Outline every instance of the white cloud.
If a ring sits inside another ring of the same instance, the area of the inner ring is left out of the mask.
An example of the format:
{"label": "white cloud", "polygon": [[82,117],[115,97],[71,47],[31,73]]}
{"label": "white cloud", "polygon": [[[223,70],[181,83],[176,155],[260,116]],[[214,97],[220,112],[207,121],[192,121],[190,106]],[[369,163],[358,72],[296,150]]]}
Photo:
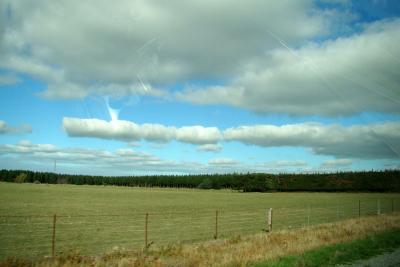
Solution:
{"label": "white cloud", "polygon": [[93,137],[105,139],[112,139],[126,141],[137,141],[143,139],[156,142],[168,142],[175,136],[175,128],[171,127],[167,127],[159,124],[147,124],[139,125],[133,122],[121,120],[116,120],[108,122],[103,120],[95,119],[64,118],[62,125],[67,134],[72,137]]}
{"label": "white cloud", "polygon": [[32,128],[31,126],[26,124],[16,127],[12,127],[8,125],[5,121],[0,120],[0,135],[3,134],[23,134],[30,133],[32,132]]}
{"label": "white cloud", "polygon": [[28,141],[22,141],[15,145],[0,145],[0,157],[4,160],[8,159],[13,161],[24,162],[26,167],[30,163],[40,164],[43,166],[48,165],[52,166],[53,161],[57,159],[57,165],[61,168],[72,165],[76,167],[98,169],[102,171],[105,169],[113,170],[112,174],[124,172],[134,173],[140,171],[150,172],[181,173],[179,172],[188,173],[205,167],[201,164],[196,162],[180,162],[169,160],[164,160],[148,153],[137,151],[130,149],[119,149],[113,152],[111,151],[81,148],[59,148],[51,144],[33,144]]}
{"label": "white cloud", "polygon": [[208,161],[209,166],[229,168],[230,167],[237,167],[240,163],[239,161],[229,158],[213,158]]}
{"label": "white cloud", "polygon": [[[0,3],[0,67],[9,71],[30,75],[46,83],[46,90],[40,94],[48,98],[82,98],[90,94],[125,95],[135,94],[169,98],[168,88],[176,83],[189,85],[184,92],[179,92],[174,96],[181,100],[204,104],[225,104],[247,109],[260,113],[283,113],[300,116],[317,114],[326,116],[349,115],[367,110],[380,112],[399,113],[400,96],[397,89],[399,85],[400,53],[396,46],[400,41],[400,20],[387,20],[361,26],[362,31],[349,35],[353,30],[350,23],[357,15],[329,5],[320,10],[312,0],[287,1],[253,1],[244,3],[227,1],[170,1],[166,4],[159,2],[121,0],[116,4],[109,1],[81,2],[39,0],[35,1],[5,0]],[[226,81],[225,84],[197,87],[189,84],[204,79]],[[327,1],[329,3],[340,3],[347,7],[346,1]],[[2,77],[0,81],[11,82],[10,77]],[[327,41],[313,43],[314,38]],[[341,33],[347,33],[346,37],[336,37]]]}
{"label": "white cloud", "polygon": [[260,172],[275,173],[284,171],[285,172],[302,172],[308,170],[309,166],[308,162],[303,160],[284,160],[261,162],[245,162],[230,158],[226,157],[220,157],[216,158],[213,158],[208,161],[208,167],[211,172],[217,171],[226,172],[236,172],[240,173],[249,172],[254,172],[258,173]]}
{"label": "white cloud", "polygon": [[222,146],[221,146],[217,144],[207,144],[203,145],[199,145],[197,149],[197,151],[204,152],[218,152],[222,151]]}
{"label": "white cloud", "polygon": [[0,75],[0,86],[9,85],[17,84],[17,83],[21,82],[20,78],[17,76],[13,74],[3,74],[5,75]]}
{"label": "white cloud", "polygon": [[[168,87],[177,83],[188,85],[185,92],[179,92],[174,96],[181,100],[204,104],[221,103],[251,110],[260,113],[283,113],[301,116],[318,114],[326,116],[349,115],[367,110],[371,111],[399,113],[400,97],[397,89],[399,84],[400,55],[397,46],[400,40],[400,20],[387,20],[361,26],[362,31],[346,37],[336,37],[343,32],[349,35],[354,14],[330,6],[320,10],[312,0],[287,1],[254,1],[244,3],[227,1],[171,1],[167,4],[160,2],[122,0],[116,4],[109,1],[80,2],[40,0],[35,1],[17,0],[5,0],[0,3],[0,67],[8,71],[30,75],[46,83],[46,91],[39,93],[46,98],[82,98],[90,94],[125,95],[135,94],[169,98]],[[212,85],[201,88],[189,84],[202,79],[228,81],[221,85]],[[4,84],[16,81],[10,77],[0,77]],[[346,1],[327,1],[329,3],[340,3],[347,7]],[[312,43],[315,38],[327,40],[322,42]]]}
{"label": "white cloud", "polygon": [[322,162],[320,167],[323,169],[335,169],[339,168],[340,169],[347,168],[351,167],[351,166],[353,162],[351,159],[336,159],[332,160],[327,160],[323,162]]}
{"label": "white cloud", "polygon": [[129,142],[143,140],[159,143],[166,143],[174,140],[185,143],[199,145],[198,150],[219,152],[222,148],[217,144],[220,142],[237,141],[245,144],[266,147],[301,147],[310,148],[314,154],[329,155],[339,158],[361,158],[365,159],[396,158],[400,157],[400,122],[387,122],[378,124],[345,126],[337,125],[325,125],[317,123],[309,123],[291,124],[279,126],[273,125],[264,125],[242,126],[220,130],[216,127],[188,126],[178,128],[174,126],[166,126],[159,124],[137,124],[133,122],[118,120],[108,122],[103,120],[93,119],[63,118],[63,128],[70,137],[92,137],[106,139],[111,139]]}
{"label": "white cloud", "polygon": [[192,126],[183,126],[185,127],[177,128],[176,131],[176,140],[177,140],[181,142],[202,145],[208,144],[212,144],[216,143],[222,139],[222,136],[218,128],[214,127]]}
{"label": "white cloud", "polygon": [[[57,161],[57,171],[71,173],[84,173],[104,175],[118,175],[174,173],[225,173],[268,172],[272,173],[285,172],[301,172],[316,171],[347,170],[352,167],[353,160],[344,158],[324,161],[320,166],[311,166],[310,163],[304,160],[282,160],[262,162],[243,162],[234,158],[224,157],[210,158],[207,163],[192,161],[179,161],[161,158],[149,153],[128,148],[123,148],[112,151],[98,149],[78,148],[64,148],[58,147],[52,144],[35,144],[27,140],[23,140],[16,144],[4,144],[0,145],[0,162],[2,168],[12,168],[44,170],[53,170],[54,161]],[[394,161],[384,166],[394,168],[398,168],[398,163]]]}
{"label": "white cloud", "polygon": [[129,142],[127,145],[131,147],[140,147],[141,145],[141,143],[136,141],[131,141],[133,142]]}
{"label": "white cloud", "polygon": [[246,144],[255,145],[266,147],[280,147],[285,146],[310,148],[315,154],[330,155],[341,158],[376,158],[398,158],[400,154],[400,122],[386,122],[386,123],[367,125],[355,125],[346,127],[338,125],[325,125],[314,123],[307,123],[286,125],[280,126],[268,125],[243,126],[235,128],[231,128],[224,131],[224,140],[229,141],[238,141]]}
{"label": "white cloud", "polygon": [[[274,172],[279,168],[288,167],[289,165],[301,167],[298,161],[279,163],[275,167],[270,164],[250,164],[229,158],[212,158],[206,163],[191,161],[176,161],[163,159],[148,153],[127,148],[123,148],[112,151],[82,148],[61,148],[51,144],[34,144],[29,141],[24,140],[14,145],[8,144],[4,145],[0,145],[0,151],[1,167],[12,166],[19,168],[27,168],[27,166],[35,166],[40,170],[49,170],[49,165],[52,171],[55,160],[57,163],[58,171],[72,173],[83,173],[87,172],[91,174],[108,175],[134,174],[147,173],[151,174],[156,173],[219,173],[236,172],[240,173],[247,172],[265,172],[266,170]],[[265,165],[269,165],[268,169]]]}
{"label": "white cloud", "polygon": [[319,43],[311,43],[292,50],[284,41],[271,32],[271,36],[278,42],[282,44],[282,48],[269,51],[264,57],[260,57],[242,68],[242,72],[225,85],[202,87],[187,87],[185,91],[176,93],[177,98],[182,100],[200,104],[226,104],[251,110],[260,113],[281,113],[300,116],[309,115],[316,115],[332,116],[356,114],[367,110],[380,112],[399,113],[400,97],[399,91],[400,79],[400,51],[397,45],[400,41],[400,19],[377,22],[363,27],[364,31],[353,35]]}
{"label": "white cloud", "polygon": [[120,96],[133,94],[140,95],[148,95],[160,97],[165,95],[165,93],[149,84],[145,84],[142,80],[132,80],[132,82],[124,84],[101,82],[85,84],[69,79],[66,75],[65,69],[54,68],[30,57],[23,55],[4,55],[2,58],[0,55],[0,67],[13,70],[22,73],[26,73],[47,83],[47,87],[46,91],[41,92],[40,95],[46,98],[60,98],[67,99],[82,98],[94,93],[107,95]]}
{"label": "white cloud", "polygon": [[217,127],[187,126],[178,128],[165,126],[160,124],[144,124],[140,125],[133,122],[118,120],[108,122],[103,120],[92,119],[64,118],[62,125],[67,134],[72,137],[93,137],[105,139],[112,139],[124,141],[133,141],[144,140],[154,142],[164,143],[176,140],[181,142],[199,145],[210,144],[214,144],[222,139],[222,135]]}
{"label": "white cloud", "polygon": [[308,165],[308,163],[306,161],[302,160],[280,160],[278,161],[271,161],[258,164],[258,166],[263,168],[280,169],[284,169],[290,167],[300,167],[298,168],[307,167]]}
{"label": "white cloud", "polygon": [[5,0],[0,2],[0,67],[35,76],[50,85],[43,94],[47,97],[70,98],[80,98],[92,93],[109,91],[110,85],[117,94],[144,93],[161,93],[150,89],[153,84],[166,85],[181,81],[201,79],[205,77],[216,78],[233,76],[252,60],[270,49],[276,48],[279,44],[266,33],[267,27],[277,33],[292,45],[302,44],[306,40],[322,33],[326,33],[329,28],[329,22],[324,13],[311,12],[315,7],[312,0],[286,1],[277,0],[244,2],[220,1],[170,1],[166,3],[141,0],[137,1],[123,0],[117,4],[104,0],[82,2],[39,0]]}
{"label": "white cloud", "polygon": [[398,170],[400,170],[400,163],[396,162],[388,162],[384,164],[385,169]]}

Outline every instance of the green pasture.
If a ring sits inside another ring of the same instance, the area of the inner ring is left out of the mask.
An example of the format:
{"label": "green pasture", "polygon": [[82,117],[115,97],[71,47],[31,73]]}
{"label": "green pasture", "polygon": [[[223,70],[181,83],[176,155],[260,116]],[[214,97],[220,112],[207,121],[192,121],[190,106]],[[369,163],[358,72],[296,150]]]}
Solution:
{"label": "green pasture", "polygon": [[217,238],[232,238],[242,235],[260,232],[266,230],[267,209],[273,208],[273,230],[287,228],[296,228],[321,223],[332,222],[354,217],[389,213],[395,210],[400,210],[400,194],[372,193],[243,193],[235,191],[217,190],[142,188],[104,186],[29,184],[0,183],[0,258],[13,257],[21,257],[32,258],[52,255],[53,214],[56,214],[55,254],[77,251],[83,254],[97,254],[115,249],[145,248],[145,218],[148,213],[147,236],[149,246],[162,246],[178,242],[194,242],[213,239],[217,230]]}

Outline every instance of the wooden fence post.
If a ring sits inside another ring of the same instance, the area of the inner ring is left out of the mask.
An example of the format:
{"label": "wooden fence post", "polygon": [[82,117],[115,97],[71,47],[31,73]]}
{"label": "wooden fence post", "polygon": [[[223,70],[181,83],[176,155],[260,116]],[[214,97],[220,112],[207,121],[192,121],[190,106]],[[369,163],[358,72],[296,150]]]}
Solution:
{"label": "wooden fence post", "polygon": [[146,213],[145,218],[145,250],[149,249],[148,248],[148,219],[149,215],[150,214]]}
{"label": "wooden fence post", "polygon": [[391,208],[393,214],[394,210],[394,200],[392,197],[391,202],[392,205],[391,206],[392,210]]}
{"label": "wooden fence post", "polygon": [[358,216],[360,219],[361,215],[361,200],[359,200],[358,207]]}
{"label": "wooden fence post", "polygon": [[377,199],[377,215],[380,215],[381,214],[380,199]]}
{"label": "wooden fence post", "polygon": [[54,259],[55,255],[55,246],[56,230],[56,222],[57,218],[56,214],[54,214],[53,221],[53,225],[52,240],[52,256]]}
{"label": "wooden fence post", "polygon": [[218,237],[218,214],[219,214],[218,210],[216,210],[215,215],[215,228],[214,239],[217,239]]}
{"label": "wooden fence post", "polygon": [[337,205],[336,214],[336,220],[339,221],[340,214],[339,209],[339,205]]}
{"label": "wooden fence post", "polygon": [[268,232],[272,232],[272,224],[273,220],[272,218],[273,214],[273,210],[271,207],[268,211],[268,220],[267,224],[268,224],[267,226]]}

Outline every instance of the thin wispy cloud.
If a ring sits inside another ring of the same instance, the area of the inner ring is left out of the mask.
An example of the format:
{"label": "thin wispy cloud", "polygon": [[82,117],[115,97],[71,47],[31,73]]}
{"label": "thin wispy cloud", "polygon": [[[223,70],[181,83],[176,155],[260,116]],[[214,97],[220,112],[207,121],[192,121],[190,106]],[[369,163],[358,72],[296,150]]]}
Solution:
{"label": "thin wispy cloud", "polygon": [[31,133],[32,132],[32,128],[30,125],[26,124],[15,127],[9,125],[4,121],[0,120],[0,135],[9,134],[17,134],[15,135]]}

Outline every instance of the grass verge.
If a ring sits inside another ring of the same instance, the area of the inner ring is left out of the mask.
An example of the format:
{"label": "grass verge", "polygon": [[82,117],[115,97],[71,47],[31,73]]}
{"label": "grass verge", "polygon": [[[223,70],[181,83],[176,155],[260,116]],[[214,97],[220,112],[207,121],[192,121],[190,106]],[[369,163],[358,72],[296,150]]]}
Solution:
{"label": "grass verge", "polygon": [[400,247],[400,229],[389,231],[371,236],[363,239],[345,243],[327,246],[298,255],[285,256],[272,261],[262,262],[254,265],[254,267],[278,267],[301,266],[317,267],[322,266],[333,266],[339,264],[347,264],[359,260],[368,259],[386,252],[391,251],[396,248]]}

